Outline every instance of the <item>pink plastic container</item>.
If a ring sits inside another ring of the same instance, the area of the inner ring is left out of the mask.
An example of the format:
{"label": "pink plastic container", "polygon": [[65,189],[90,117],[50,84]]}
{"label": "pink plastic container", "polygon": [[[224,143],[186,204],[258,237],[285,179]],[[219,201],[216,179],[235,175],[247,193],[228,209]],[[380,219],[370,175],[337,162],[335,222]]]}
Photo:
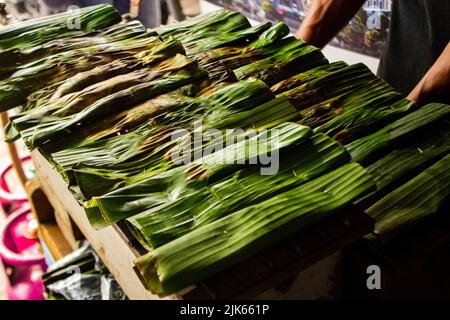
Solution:
{"label": "pink plastic container", "polygon": [[9,282],[7,285],[7,291],[8,299],[13,300],[40,300],[44,299],[43,294],[42,274],[46,269],[45,258],[41,251],[40,243],[37,238],[37,223],[31,211],[28,206],[24,207],[11,214],[0,228],[0,256],[6,269]]}
{"label": "pink plastic container", "polygon": [[[21,205],[27,202],[28,200],[26,196],[23,192],[18,193],[14,193],[12,187],[8,185],[8,178],[7,180],[8,175],[12,173],[13,169],[12,164],[9,165],[2,169],[0,173],[0,202],[5,212],[11,212],[21,207]],[[30,155],[25,157],[21,158],[21,162],[24,163],[31,160]]]}

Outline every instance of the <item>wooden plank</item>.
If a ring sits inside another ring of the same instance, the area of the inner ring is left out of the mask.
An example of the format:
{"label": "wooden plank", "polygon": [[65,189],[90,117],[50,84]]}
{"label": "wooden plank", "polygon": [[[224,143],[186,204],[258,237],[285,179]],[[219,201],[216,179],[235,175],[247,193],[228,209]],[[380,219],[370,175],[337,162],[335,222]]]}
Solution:
{"label": "wooden plank", "polygon": [[74,248],[68,242],[65,237],[56,223],[41,223],[39,226],[39,234],[40,238],[44,241],[52,256],[56,260],[60,259],[72,252]]}
{"label": "wooden plank", "polygon": [[[49,201],[45,193],[42,189],[41,182],[37,179],[26,182],[26,190],[33,213],[36,219],[43,228],[44,232],[41,236],[44,237],[48,237],[49,246],[57,246],[60,239],[65,241],[60,245],[62,246],[61,250],[55,247],[50,248],[57,256],[66,251],[65,245],[68,244],[72,249],[76,249],[78,245],[77,239],[73,236],[73,230],[71,226],[71,222],[66,212],[66,216],[67,222],[61,219],[61,213],[57,212]],[[61,239],[57,232],[58,232],[62,235],[64,239]],[[53,234],[57,241],[52,240]],[[54,259],[58,259],[55,255]],[[56,226],[57,230],[54,229]]]}
{"label": "wooden plank", "polygon": [[74,231],[72,225],[71,219],[67,211],[61,208],[57,208],[59,209],[55,209],[55,216],[56,224],[57,224],[67,240],[74,249],[78,247],[78,243],[79,239],[74,235]]}
{"label": "wooden plank", "polygon": [[[15,172],[16,173],[23,188],[25,191],[25,187],[27,180],[27,178],[23,169],[20,157],[15,143],[11,142],[12,143],[7,143],[7,148],[10,159]],[[9,118],[7,113],[6,111],[0,114],[0,122],[2,130],[5,128],[9,122]]]}
{"label": "wooden plank", "polygon": [[51,223],[55,221],[54,213],[54,209],[49,202],[45,194],[41,188],[40,180],[35,179],[27,182],[25,187],[32,211],[36,219],[41,223]]}
{"label": "wooden plank", "polygon": [[[159,297],[145,290],[137,276],[133,270],[133,262],[137,257],[134,251],[129,248],[126,243],[119,234],[113,227],[108,227],[98,231],[94,230],[91,226],[87,218],[83,209],[68,190],[67,186],[59,175],[39,152],[33,150],[32,155],[33,161],[44,191],[55,210],[64,210],[68,213],[105,264],[130,299],[159,299]],[[179,296],[171,296],[170,299],[177,299]]]}

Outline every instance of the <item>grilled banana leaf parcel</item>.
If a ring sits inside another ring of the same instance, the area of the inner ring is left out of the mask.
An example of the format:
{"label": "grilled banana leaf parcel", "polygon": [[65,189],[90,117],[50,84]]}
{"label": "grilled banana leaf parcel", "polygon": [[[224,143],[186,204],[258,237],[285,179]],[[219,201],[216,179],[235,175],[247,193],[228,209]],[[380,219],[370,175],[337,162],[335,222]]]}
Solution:
{"label": "grilled banana leaf parcel", "polygon": [[251,27],[230,33],[223,34],[211,37],[202,38],[190,44],[185,44],[186,50],[188,55],[193,55],[210,50],[223,47],[246,44],[258,38],[259,35],[271,27],[273,23],[266,22],[253,27]]}
{"label": "grilled banana leaf parcel", "polygon": [[220,9],[213,12],[205,14],[179,22],[167,25],[154,29],[155,32],[164,38],[171,36],[175,37],[180,40],[183,44],[188,46],[203,38],[221,35],[225,33],[229,33],[252,27],[246,17],[239,13],[224,9]]}
{"label": "grilled banana leaf parcel", "polygon": [[18,70],[24,64],[66,51],[90,47],[100,43],[114,42],[126,39],[136,39],[151,36],[146,31],[145,27],[138,21],[114,25],[106,29],[85,34],[83,33],[78,36],[73,36],[62,39],[55,39],[42,44],[34,45],[30,44],[28,48],[4,50],[0,54],[0,61],[2,61],[0,68],[0,79],[10,76],[14,72]]}
{"label": "grilled banana leaf parcel", "polygon": [[382,128],[384,126],[406,115],[414,110],[416,106],[414,102],[404,99],[397,100],[400,96],[394,92],[383,94],[374,93],[372,100],[355,100],[355,108],[352,107],[321,125],[315,128],[315,132],[322,132],[338,140],[342,143],[349,143]]}
{"label": "grilled banana leaf parcel", "polygon": [[159,39],[155,37],[148,37],[136,39],[127,39],[114,42],[103,43],[88,47],[61,52],[23,65],[8,78],[0,81],[0,111],[4,111],[26,103],[29,95],[43,88],[50,86],[66,79],[80,72],[92,69],[97,66],[122,58],[127,57],[142,50],[149,49],[161,43]]}
{"label": "grilled banana leaf parcel", "polygon": [[370,207],[366,212],[376,220],[374,234],[369,238],[383,242],[389,241],[400,233],[415,225],[427,217],[435,213],[448,202],[450,194],[450,153],[442,159]]}
{"label": "grilled banana leaf parcel", "polygon": [[204,68],[208,71],[211,83],[220,82],[233,82],[237,80],[233,72],[235,69],[270,56],[276,54],[280,45],[279,41],[289,33],[289,28],[283,23],[278,23],[262,33],[256,40],[250,43],[245,43],[245,45],[239,44],[227,47],[222,47],[209,50],[190,55],[191,57],[199,62],[200,66]]}
{"label": "grilled banana leaf parcel", "polygon": [[225,217],[200,228],[149,252],[136,260],[135,269],[145,286],[154,293],[163,296],[174,293],[250,256],[266,247],[291,235],[317,222],[349,205],[352,201],[374,188],[374,184],[369,174],[359,164],[348,164],[292,190],[278,195],[258,204],[244,208]]}
{"label": "grilled banana leaf parcel", "polygon": [[[362,93],[370,97],[372,90],[379,91],[384,93],[392,89],[383,81],[379,79],[363,64],[357,64],[349,66],[341,66],[340,64],[332,68],[329,72],[323,72],[324,65],[300,74],[279,83],[294,82],[300,81],[305,83],[288,90],[284,90],[290,88],[289,84],[282,87],[285,89],[277,88],[278,84],[272,87],[281,96],[287,97],[299,110],[303,110],[312,113],[313,107],[327,104],[332,106],[334,104],[339,105],[336,100],[340,99],[347,94],[358,90],[363,89]],[[315,111],[316,115],[319,112]],[[301,80],[306,78],[308,80]]]}
{"label": "grilled banana leaf parcel", "polygon": [[102,4],[103,5],[92,6],[72,11],[38,18],[2,27],[0,31],[0,50],[6,50],[17,49],[42,44],[55,39],[76,35],[81,35],[88,32],[105,28],[117,23],[121,21],[121,16],[112,5]]}
{"label": "grilled banana leaf parcel", "polygon": [[[328,63],[320,50],[290,36],[286,24],[265,22],[253,27],[242,14],[224,9],[149,31],[136,21],[119,23],[122,18],[111,5],[100,5],[4,27],[0,32],[0,112],[18,107],[5,131],[7,142],[22,138],[29,150],[37,149],[61,175],[75,198],[83,207],[92,226],[99,229],[121,221],[148,252],[137,259],[134,268],[145,287],[161,297],[173,294],[327,217],[355,204],[364,208],[376,221],[374,233],[369,238],[384,242],[429,216],[447,209],[450,195],[450,106],[434,103],[421,107],[406,99],[362,64],[348,65],[343,62]],[[75,30],[69,25],[80,22]]]}
{"label": "grilled banana leaf parcel", "polygon": [[422,107],[418,110],[411,113],[400,119],[395,121],[374,133],[359,139],[351,143],[346,146],[355,162],[363,162],[368,161],[368,158],[384,148],[395,143],[411,134],[432,124],[440,119],[447,119],[450,114],[450,106],[443,104],[433,103]]}
{"label": "grilled banana leaf parcel", "polygon": [[337,168],[350,161],[350,157],[345,148],[324,135],[319,134],[298,145],[281,152],[279,156],[279,169],[274,175],[261,175],[259,168],[250,167],[240,170],[229,176],[183,197],[163,205],[148,210],[127,219],[128,224],[135,235],[142,245],[148,249],[155,248],[223,217],[232,212],[268,199],[280,193],[287,191]]}
{"label": "grilled banana leaf parcel", "polygon": [[[52,160],[68,182],[72,185],[75,181],[72,170],[75,165],[80,187],[86,198],[112,191],[104,188],[108,185],[107,180],[111,180],[111,186],[116,185],[122,178],[122,182],[131,180],[137,182],[137,174],[142,178],[159,170],[170,168],[170,163],[164,160],[165,154],[161,149],[175,148],[176,144],[170,142],[171,134],[180,128],[192,129],[193,122],[204,119],[205,124],[228,116],[232,117],[242,113],[246,113],[248,109],[252,110],[260,104],[273,99],[274,95],[265,84],[257,80],[248,80],[229,85],[204,98],[192,98],[176,92],[161,95],[116,114],[108,116],[85,129],[86,138],[80,146],[65,149],[52,154]],[[96,169],[98,172],[97,183],[84,184],[85,181],[93,180]],[[158,154],[160,161],[157,168],[152,166],[158,158]],[[255,127],[250,125],[242,128],[247,129]],[[101,185],[102,192],[97,187]],[[95,186],[95,192],[91,186]]]}
{"label": "grilled banana leaf parcel", "polygon": [[108,223],[114,223],[121,220],[167,202],[172,201],[185,194],[191,193],[190,183],[194,183],[194,188],[200,184],[207,184],[211,181],[217,180],[253,163],[251,159],[257,159],[260,155],[278,151],[302,142],[313,133],[309,128],[293,124],[287,123],[244,140],[239,141],[215,152],[208,153],[201,158],[187,164],[148,178],[136,183],[114,191],[102,196],[94,197],[86,206],[90,210],[86,211],[91,221],[99,221],[99,216]]}
{"label": "grilled banana leaf parcel", "polygon": [[[144,81],[150,81],[159,77],[163,74],[177,70],[188,65],[192,62],[184,56],[178,53],[170,44],[163,44],[169,51],[164,54],[164,60],[153,59],[153,63],[149,64],[128,63],[128,61],[117,60],[108,64],[100,66],[84,73],[80,73],[69,79],[58,87],[45,106],[36,107],[11,117],[11,123],[7,129],[7,137],[11,140],[16,139],[16,133],[43,123],[55,121],[74,114],[80,112],[100,99]],[[155,56],[159,56],[159,45],[151,53],[155,52]],[[73,92],[76,88],[80,91]],[[173,44],[177,47],[176,43]]]}
{"label": "grilled banana leaf parcel", "polygon": [[142,73],[142,79],[139,79],[140,75],[137,75],[138,83],[132,83],[131,86],[102,98],[78,113],[64,117],[60,120],[48,122],[23,131],[21,134],[28,147],[32,149],[57,138],[62,139],[70,139],[70,135],[82,130],[86,126],[92,125],[101,117],[107,116],[117,113],[157,96],[181,87],[185,85],[203,78],[207,76],[204,70],[198,68],[195,63],[190,62],[178,70],[171,71],[164,74],[150,74]]}
{"label": "grilled banana leaf parcel", "polygon": [[336,71],[344,69],[349,66],[345,62],[340,61],[320,66],[298,74],[282,81],[276,84],[271,87],[272,91],[277,95],[290,90],[301,86],[312,81],[312,80],[320,78]]}
{"label": "grilled banana leaf parcel", "polygon": [[237,79],[242,80],[251,77],[258,78],[270,86],[299,73],[328,63],[320,50],[301,41],[291,37],[280,40],[277,44],[278,49],[276,53],[270,56],[233,70]]}
{"label": "grilled banana leaf parcel", "polygon": [[366,168],[376,182],[377,186],[377,193],[397,183],[396,182],[411,178],[411,174],[417,175],[431,164],[444,156],[450,152],[450,127],[447,123],[443,122],[438,124],[429,130],[426,135],[407,141],[382,158]]}

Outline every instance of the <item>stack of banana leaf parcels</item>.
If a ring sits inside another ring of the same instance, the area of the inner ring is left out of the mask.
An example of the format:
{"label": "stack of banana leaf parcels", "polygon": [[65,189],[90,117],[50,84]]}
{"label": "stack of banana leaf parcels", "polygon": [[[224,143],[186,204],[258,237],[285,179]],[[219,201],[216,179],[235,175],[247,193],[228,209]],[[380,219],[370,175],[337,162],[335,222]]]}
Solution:
{"label": "stack of banana leaf parcels", "polygon": [[[450,191],[450,106],[442,104],[416,105],[404,98],[362,64],[329,63],[320,50],[290,36],[287,25],[264,23],[253,27],[242,14],[221,10],[152,30],[146,30],[138,21],[124,22],[112,6],[101,5],[8,26],[0,30],[0,110],[16,109],[5,132],[8,142],[21,138],[30,150],[38,149],[62,176],[75,197],[84,208],[93,227],[99,229],[123,220],[148,253],[135,260],[135,269],[146,288],[161,296],[170,295],[254,254],[264,248],[351,206],[358,206],[376,220],[374,232],[366,237],[377,243],[384,243],[429,215],[439,214],[448,203]],[[230,129],[236,129],[232,143],[218,144],[229,136]],[[68,23],[77,14],[78,28]],[[230,154],[235,161],[223,161]]]}

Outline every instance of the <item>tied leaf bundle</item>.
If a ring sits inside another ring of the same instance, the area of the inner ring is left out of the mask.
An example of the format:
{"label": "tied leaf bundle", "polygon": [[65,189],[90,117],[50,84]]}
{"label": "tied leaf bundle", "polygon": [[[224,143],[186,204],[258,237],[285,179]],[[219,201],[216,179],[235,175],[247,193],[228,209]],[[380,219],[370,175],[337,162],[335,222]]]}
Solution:
{"label": "tied leaf bundle", "polygon": [[[92,142],[84,144],[77,148],[64,150],[53,154],[54,161],[68,180],[73,182],[72,173],[72,166],[76,166],[75,172],[81,189],[86,197],[103,194],[107,189],[102,192],[98,189],[93,193],[91,185],[101,186],[106,189],[108,179],[111,185],[115,185],[120,181],[137,181],[151,174],[159,172],[163,168],[167,169],[174,165],[164,159],[167,153],[175,152],[176,145],[176,141],[170,142],[171,135],[178,128],[191,128],[194,121],[202,118],[202,113],[209,114],[202,119],[208,122],[210,117],[214,119],[238,113],[242,110],[250,109],[274,97],[268,87],[258,80],[250,80],[226,86],[208,97],[200,99],[191,98],[175,93],[162,95],[144,102],[132,108],[111,116],[89,127],[89,139],[96,139]],[[104,145],[104,155],[97,161],[99,147]],[[108,138],[111,134],[120,134],[120,136]],[[106,164],[102,159],[106,157],[110,160]],[[131,132],[142,125],[138,130],[138,134]],[[145,121],[151,121],[152,125],[145,125]],[[94,177],[96,169],[100,173]],[[173,127],[173,123],[177,123],[177,127]],[[100,141],[97,139],[107,136]],[[95,178],[97,183],[91,182]]]}
{"label": "tied leaf bundle", "polygon": [[7,136],[10,141],[17,138],[18,132],[44,123],[58,120],[81,111],[96,101],[109,95],[137,84],[154,79],[161,75],[178,69],[189,64],[190,60],[178,53],[184,53],[178,41],[171,39],[147,51],[141,52],[138,57],[132,57],[135,59],[117,60],[85,72],[81,72],[65,81],[57,87],[52,96],[48,95],[44,105],[37,105],[33,108],[11,117],[11,123],[7,129]]}
{"label": "tied leaf bundle", "polygon": [[343,147],[323,135],[319,134],[295,146],[291,146],[286,150],[280,150],[280,156],[279,171],[273,175],[260,176],[260,168],[248,167],[240,170],[235,173],[185,196],[181,197],[176,200],[145,211],[127,219],[132,231],[143,246],[150,250],[219,219],[232,212],[268,199],[277,194],[299,186],[306,182],[335,169],[349,161],[350,157]]}
{"label": "tied leaf bundle", "polygon": [[427,135],[420,136],[410,141],[406,141],[384,157],[367,167],[367,169],[377,183],[377,193],[386,188],[396,184],[397,181],[403,181],[405,177],[408,178],[412,174],[418,174],[429,166],[433,162],[450,152],[450,127],[445,122],[437,124],[427,132]]}
{"label": "tied leaf bundle", "polygon": [[352,156],[352,159],[357,162],[361,162],[368,161],[368,158],[376,152],[381,150],[399,141],[399,139],[404,139],[407,135],[427,126],[440,119],[447,117],[450,113],[450,106],[442,104],[433,103],[425,106],[400,119],[395,121],[374,133],[359,139],[351,143],[346,146]]}
{"label": "tied leaf bundle", "polygon": [[[371,108],[376,109],[385,104],[393,103],[400,98],[398,93],[394,92],[390,86],[380,79],[376,78],[364,65],[360,64],[349,66],[342,65],[341,63],[337,63],[332,67],[330,67],[331,72],[324,72],[324,67],[319,67],[308,72],[305,75],[301,74],[285,81],[296,83],[296,82],[308,81],[307,82],[290,90],[284,91],[275,86],[272,88],[279,92],[281,91],[280,96],[288,98],[299,111],[300,115],[299,123],[315,128],[332,123],[338,123],[342,126],[338,119],[349,113],[356,114],[356,109],[365,111]],[[315,131],[320,132],[324,130],[320,128]]]}
{"label": "tied leaf bundle", "polygon": [[246,258],[274,242],[279,241],[341,209],[360,196],[371,190],[374,186],[373,182],[365,170],[357,164],[349,164],[322,176],[288,192],[282,193],[270,199],[238,211],[189,233],[154,250],[136,260],[136,271],[145,285],[153,292],[161,296],[171,294],[205,278],[212,274]]}
{"label": "tied leaf bundle", "polygon": [[0,53],[0,58],[2,62],[0,69],[0,77],[3,79],[9,76],[19,69],[24,64],[66,51],[90,47],[103,43],[114,42],[126,39],[136,39],[150,36],[146,31],[145,27],[138,21],[114,25],[106,29],[76,36],[49,41],[43,44],[35,45],[30,45],[26,48],[10,50],[5,50]]}
{"label": "tied leaf bundle", "polygon": [[26,144],[31,148],[35,148],[51,140],[67,138],[67,132],[73,134],[80,130],[85,126],[95,122],[98,117],[102,117],[111,114],[111,110],[116,113],[139,103],[175,89],[189,83],[200,79],[206,76],[205,72],[197,67],[195,63],[189,62],[190,63],[177,70],[164,74],[160,77],[153,79],[151,74],[143,73],[144,79],[139,83],[105,97],[99,100],[77,114],[67,116],[58,121],[49,122],[27,130],[24,130],[22,136]]}
{"label": "tied leaf bundle", "polygon": [[[92,69],[92,68],[141,51],[145,49],[149,49],[160,43],[160,39],[153,37],[133,39],[127,39],[103,44],[99,44],[89,47],[66,51],[38,60],[29,63],[22,66],[7,79],[0,81],[0,111],[4,111],[26,103],[27,96],[36,91],[61,81],[80,72]],[[45,82],[40,80],[46,78]]]}
{"label": "tied leaf bundle", "polygon": [[97,30],[106,28],[121,21],[120,15],[113,6],[106,4],[92,6],[81,9],[39,18],[10,25],[3,27],[0,31],[0,49],[3,50],[19,49],[39,45],[55,39],[59,39],[75,35],[77,36]]}
{"label": "tied leaf bundle", "polygon": [[268,57],[238,68],[233,71],[237,79],[242,80],[251,77],[258,78],[270,86],[287,78],[296,74],[327,63],[327,61],[321,52],[316,48],[294,38],[289,37],[279,41],[277,51],[272,55]]}
{"label": "tied leaf bundle", "polygon": [[245,44],[257,38],[259,34],[261,34],[272,26],[271,22],[267,22],[256,26],[248,28],[230,33],[228,33],[211,37],[202,38],[190,44],[185,44],[186,49],[188,55],[194,55],[205,51],[223,47],[233,46],[234,45]]}
{"label": "tied leaf bundle", "polygon": [[249,44],[245,43],[245,47],[240,44],[228,47],[226,46],[193,54],[192,57],[198,61],[200,65],[208,71],[211,83],[220,82],[233,82],[237,80],[233,72],[235,69],[270,56],[274,54],[278,51],[278,42],[289,33],[289,28],[283,23],[278,23],[262,33],[257,39]]}
{"label": "tied leaf bundle", "polygon": [[379,96],[374,95],[374,99],[370,100],[362,101],[358,99],[353,100],[355,105],[354,107],[344,101],[347,110],[319,126],[315,128],[315,132],[322,132],[344,143],[348,143],[357,139],[365,135],[373,132],[392,121],[394,121],[411,112],[415,107],[415,103],[411,101],[404,99],[397,100],[399,95],[393,92],[389,92]]}
{"label": "tied leaf bundle", "polygon": [[450,153],[442,159],[370,207],[366,212],[376,220],[375,229],[371,238],[385,243],[401,231],[403,231],[418,223],[427,217],[435,213],[448,201],[450,193]]}
{"label": "tied leaf bundle", "polygon": [[[205,181],[205,177],[212,177],[211,180],[217,179],[237,171],[242,164],[251,164],[250,159],[257,157],[262,153],[273,152],[301,142],[312,133],[310,129],[294,124],[284,124],[271,130],[263,137],[256,136],[246,140],[240,141],[225,148],[208,154],[192,163],[159,174],[101,196],[95,197],[87,204],[88,214],[93,222],[98,221],[100,216],[108,223],[113,223],[167,202],[175,200],[180,196],[191,191],[184,188],[193,180]],[[227,162],[229,154],[236,157]],[[102,223],[99,227],[105,226]],[[97,216],[92,219],[92,215]]]}
{"label": "tied leaf bundle", "polygon": [[182,41],[183,45],[188,46],[203,38],[211,37],[234,32],[244,29],[249,28],[250,24],[246,17],[239,13],[230,11],[225,9],[221,9],[213,12],[179,22],[154,29],[154,31],[162,37],[165,38],[172,36]]}

